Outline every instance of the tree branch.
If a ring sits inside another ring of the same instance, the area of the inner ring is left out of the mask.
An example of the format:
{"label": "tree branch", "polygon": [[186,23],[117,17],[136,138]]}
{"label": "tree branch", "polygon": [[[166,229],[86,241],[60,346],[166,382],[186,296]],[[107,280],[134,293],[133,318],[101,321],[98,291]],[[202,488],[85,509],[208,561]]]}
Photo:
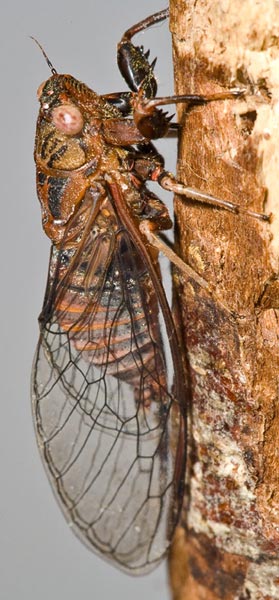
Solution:
{"label": "tree branch", "polygon": [[181,325],[187,350],[192,401],[189,411],[188,491],[182,528],[177,533],[170,559],[170,568],[173,596],[177,600],[279,599],[279,408],[278,395],[279,373],[279,283],[277,278],[279,246],[279,197],[278,193],[279,99],[279,4],[271,0],[261,3],[248,0],[172,0],[170,25],[173,35],[176,93],[212,93],[236,87],[246,87],[245,99],[216,102],[187,111],[180,105],[179,119],[183,126],[179,147],[178,178],[188,185],[259,212],[272,212],[274,216],[271,226],[244,215],[235,215],[222,210],[176,198],[178,252],[215,290],[213,299],[194,281],[175,276],[181,302]]}

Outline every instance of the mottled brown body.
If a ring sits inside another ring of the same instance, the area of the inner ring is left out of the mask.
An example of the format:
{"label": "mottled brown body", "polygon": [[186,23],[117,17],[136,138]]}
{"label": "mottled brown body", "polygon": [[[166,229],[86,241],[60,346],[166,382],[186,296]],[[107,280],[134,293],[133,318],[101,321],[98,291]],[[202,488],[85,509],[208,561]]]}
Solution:
{"label": "mottled brown body", "polygon": [[[38,196],[41,204],[43,227],[52,243],[48,283],[40,321],[41,333],[33,371],[33,412],[38,442],[52,486],[62,509],[77,535],[91,548],[101,553],[122,568],[134,573],[149,571],[162,559],[169,545],[182,503],[185,466],[185,391],[181,355],[171,314],[162,285],[156,249],[149,245],[139,226],[146,222],[152,230],[169,229],[172,224],[166,207],[147,187],[146,182],[164,175],[163,160],[149,140],[167,131],[169,118],[157,108],[148,106],[148,97],[156,92],[156,81],[142,49],[134,47],[125,37],[119,50],[120,60],[135,60],[134,85],[140,93],[100,96],[69,75],[53,74],[38,90],[40,109],[37,125],[35,151]],[[135,82],[141,66],[140,84]]]}

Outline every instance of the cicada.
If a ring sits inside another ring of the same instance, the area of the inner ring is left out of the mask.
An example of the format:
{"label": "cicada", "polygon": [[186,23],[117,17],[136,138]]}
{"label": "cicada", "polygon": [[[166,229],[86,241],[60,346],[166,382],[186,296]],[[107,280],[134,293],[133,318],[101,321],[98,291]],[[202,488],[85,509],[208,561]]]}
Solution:
{"label": "cicada", "polygon": [[158,107],[173,102],[200,103],[235,96],[240,92],[226,92],[205,98],[201,96],[179,96],[156,99],[157,88],[153,62],[149,64],[147,52],[132,43],[132,36],[168,16],[167,8],[135,25],[125,33],[118,47],[118,65],[131,91],[99,95],[70,75],[58,74],[43,51],[53,74],[38,90],[40,109],[37,124],[35,151],[38,196],[41,204],[43,228],[52,242],[48,279],[42,312],[39,318],[40,336],[34,362],[32,384],[33,412],[38,445],[50,482],[64,515],[74,531],[87,546],[130,573],[145,573],[155,567],[166,553],[180,514],[183,497],[185,470],[187,388],[185,382],[180,343],[163,287],[158,258],[158,249],[164,248],[157,234],[172,227],[172,223],[166,206],[147,186],[147,181],[155,181],[163,187],[194,198],[216,202],[237,213],[240,208],[180,185],[164,168],[164,161],[151,141],[164,136],[172,126],[169,116]]}

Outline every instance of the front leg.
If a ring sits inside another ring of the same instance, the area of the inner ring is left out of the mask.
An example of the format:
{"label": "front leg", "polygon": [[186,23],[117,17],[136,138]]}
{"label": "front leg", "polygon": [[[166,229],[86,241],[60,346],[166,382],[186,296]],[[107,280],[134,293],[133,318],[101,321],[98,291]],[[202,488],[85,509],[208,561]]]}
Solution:
{"label": "front leg", "polygon": [[[210,102],[242,97],[246,90],[235,89],[211,94],[206,96],[194,94],[167,96],[169,97],[146,98],[144,90],[140,89],[138,94],[134,94],[131,102],[133,109],[133,119],[138,129],[145,138],[152,139],[157,139],[165,136],[168,132],[169,128],[173,128],[170,122],[173,115],[169,115],[156,107],[166,105],[182,103],[186,105],[186,109],[189,110],[193,107],[206,104]],[[178,124],[173,124],[176,130]]]}
{"label": "front leg", "polygon": [[115,92],[111,93],[102,95],[102,99],[103,99],[110,104],[117,108],[123,116],[127,116],[131,114],[132,110],[131,102],[132,96],[132,92]]}
{"label": "front leg", "polygon": [[172,117],[156,107],[168,104],[186,103],[188,107],[204,104],[212,101],[241,96],[244,91],[226,91],[208,96],[196,95],[186,95],[161,98],[155,98],[157,91],[157,84],[154,72],[155,60],[150,64],[148,60],[149,51],[145,52],[142,46],[135,46],[131,41],[134,35],[157,23],[166,19],[169,15],[169,9],[165,9],[150,16],[128,29],[124,34],[118,45],[118,51],[117,58],[120,71],[128,85],[135,94],[128,93],[109,94],[105,99],[119,108],[124,117],[132,113],[135,123],[143,137],[150,140],[164,137],[168,132],[169,128],[177,130],[177,124],[169,124]]}
{"label": "front leg", "polygon": [[142,46],[134,46],[131,40],[135,34],[165,19],[169,16],[169,10],[165,9],[147,18],[133,26],[125,32],[121,40],[118,45],[117,59],[120,72],[128,85],[133,92],[137,92],[142,89],[146,98],[151,98],[155,96],[157,91],[157,83],[154,73],[154,69],[156,58],[150,65],[148,61],[149,51],[145,52]]}

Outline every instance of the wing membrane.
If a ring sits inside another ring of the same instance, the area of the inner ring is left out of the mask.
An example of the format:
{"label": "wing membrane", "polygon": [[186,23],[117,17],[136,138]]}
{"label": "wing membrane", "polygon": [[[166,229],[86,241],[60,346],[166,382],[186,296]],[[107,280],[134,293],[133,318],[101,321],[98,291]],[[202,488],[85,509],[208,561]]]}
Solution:
{"label": "wing membrane", "polygon": [[52,251],[48,289],[41,321],[41,333],[33,368],[33,410],[38,442],[53,489],[64,512],[75,532],[86,544],[115,561],[124,569],[137,573],[150,571],[163,556],[169,544],[177,516],[175,479],[184,466],[179,454],[181,448],[179,438],[184,426],[179,404],[174,397],[172,385],[173,370],[173,352],[153,280],[150,276],[146,259],[135,245],[130,232],[119,224],[110,198],[106,196],[83,238],[81,249],[69,248],[68,242]]}

